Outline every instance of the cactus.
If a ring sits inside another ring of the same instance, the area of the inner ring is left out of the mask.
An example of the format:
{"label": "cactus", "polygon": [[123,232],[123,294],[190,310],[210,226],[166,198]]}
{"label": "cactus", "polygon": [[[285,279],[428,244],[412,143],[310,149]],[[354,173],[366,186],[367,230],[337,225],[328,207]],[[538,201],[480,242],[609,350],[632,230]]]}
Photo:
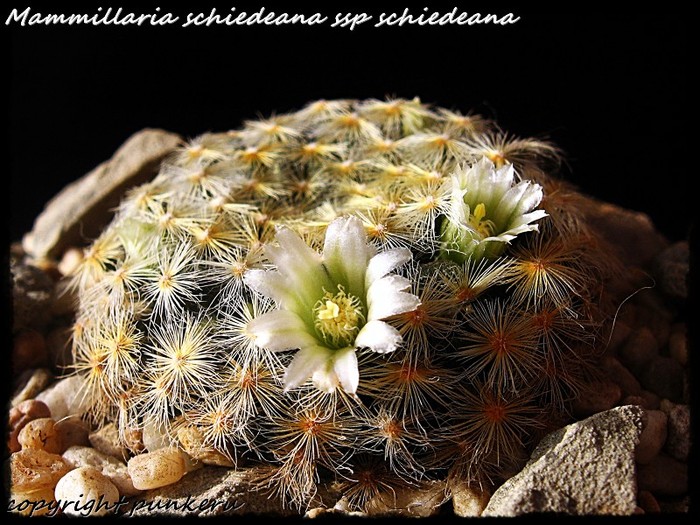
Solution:
{"label": "cactus", "polygon": [[495,481],[547,430],[567,419],[571,401],[585,390],[604,345],[601,335],[611,314],[604,284],[618,272],[617,261],[587,226],[577,194],[555,176],[561,159],[556,148],[545,142],[507,136],[486,118],[428,106],[417,99],[317,101],[296,112],[245,123],[241,130],[203,135],[184,145],[163,164],[157,178],[128,192],[112,222],[88,249],[72,281],[80,294],[74,330],[74,373],[82,376],[86,415],[97,424],[115,420],[123,439],[135,430],[156,429],[177,445],[180,429],[196,429],[202,448],[223,454],[236,465],[260,465],[258,485],[300,509],[310,504],[319,483],[336,482],[351,509],[362,510],[372,499],[387,499],[396,488],[435,479],[472,483]]}

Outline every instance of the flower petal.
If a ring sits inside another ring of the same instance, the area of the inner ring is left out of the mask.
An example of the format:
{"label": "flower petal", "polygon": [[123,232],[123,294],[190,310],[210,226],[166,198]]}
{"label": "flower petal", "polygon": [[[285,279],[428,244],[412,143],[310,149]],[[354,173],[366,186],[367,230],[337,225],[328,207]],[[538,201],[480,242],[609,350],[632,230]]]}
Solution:
{"label": "flower petal", "polygon": [[379,253],[370,259],[365,276],[365,285],[367,289],[377,280],[385,276],[398,267],[411,260],[412,254],[408,248],[398,248]]}
{"label": "flower petal", "polygon": [[337,377],[337,380],[344,391],[350,394],[355,394],[359,383],[359,374],[357,358],[354,347],[351,347],[339,350],[336,350],[333,369]]}
{"label": "flower petal", "polygon": [[333,368],[327,366],[326,368],[317,370],[313,373],[311,378],[314,385],[320,391],[327,393],[331,393],[335,391],[339,383],[338,377]]}
{"label": "flower petal", "polygon": [[419,298],[415,295],[403,291],[410,288],[410,282],[406,278],[394,275],[390,275],[374,282],[367,292],[367,304],[368,308],[367,321],[382,319],[390,316],[414,310],[421,304]]}
{"label": "flower petal", "polygon": [[366,347],[377,353],[388,353],[394,351],[402,341],[400,333],[393,327],[382,321],[376,320],[371,320],[360,331],[357,336],[355,342],[356,347]]}
{"label": "flower petal", "polygon": [[288,288],[288,282],[279,272],[270,270],[267,271],[259,269],[250,269],[245,272],[243,276],[243,281],[248,287],[264,296],[272,299],[280,306],[287,306],[291,303],[292,295]]}
{"label": "flower petal", "polygon": [[273,310],[255,318],[247,325],[247,330],[255,336],[255,343],[258,347],[265,348],[273,352],[281,351],[298,348],[302,349],[311,346],[318,345],[318,340],[309,333],[307,327],[299,316],[289,310]]}
{"label": "flower petal", "polygon": [[367,236],[361,221],[356,217],[350,216],[337,218],[331,222],[327,229],[323,251],[323,261],[334,281],[346,285],[348,293],[358,296],[364,295],[365,289],[365,276],[368,262],[372,254],[371,250],[367,243]]}
{"label": "flower petal", "polygon": [[317,371],[326,371],[332,359],[332,351],[324,347],[314,346],[299,350],[286,370],[283,379],[285,392],[297,387],[310,377]]}
{"label": "flower petal", "polygon": [[321,256],[304,242],[295,232],[285,227],[279,227],[275,237],[278,245],[265,245],[265,254],[276,266],[277,270],[284,278],[287,288],[302,302],[310,307],[321,295],[324,287],[330,290],[333,286],[322,266]]}

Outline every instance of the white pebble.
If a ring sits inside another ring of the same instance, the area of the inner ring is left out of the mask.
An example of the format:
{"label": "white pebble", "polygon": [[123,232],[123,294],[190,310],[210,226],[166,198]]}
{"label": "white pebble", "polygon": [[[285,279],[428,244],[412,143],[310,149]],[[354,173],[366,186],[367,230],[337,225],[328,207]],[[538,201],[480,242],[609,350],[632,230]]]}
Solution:
{"label": "white pebble", "polygon": [[75,516],[102,516],[114,510],[120,498],[119,492],[115,485],[99,471],[91,467],[81,467],[69,472],[60,479],[55,489],[55,498],[60,504],[65,514]]}
{"label": "white pebble", "polygon": [[86,467],[91,467],[98,470],[112,482],[118,489],[120,494],[126,496],[133,496],[142,492],[135,488],[130,477],[126,464],[116,458],[105,454],[93,448],[82,446],[74,446],[67,449],[62,456],[65,462],[73,468]]}
{"label": "white pebble", "polygon": [[43,402],[49,407],[52,418],[58,420],[70,415],[81,414],[87,407],[82,405],[84,401],[83,380],[78,376],[71,376],[59,381],[36,397],[36,399]]}
{"label": "white pebble", "polygon": [[128,463],[128,471],[131,477],[134,487],[141,490],[147,490],[166,486],[174,483],[180,480],[186,472],[186,465],[182,454],[180,450],[176,448],[171,448],[167,449],[161,449],[136,456],[130,459]]}

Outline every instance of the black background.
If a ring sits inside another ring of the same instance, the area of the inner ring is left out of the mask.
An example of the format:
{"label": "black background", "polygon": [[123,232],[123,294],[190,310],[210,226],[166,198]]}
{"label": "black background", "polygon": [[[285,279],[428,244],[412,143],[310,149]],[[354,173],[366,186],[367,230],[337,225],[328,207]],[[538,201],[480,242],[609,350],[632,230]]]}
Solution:
{"label": "black background", "polygon": [[[531,12],[494,3],[454,2],[425,2],[411,9],[417,15],[424,6],[444,13],[456,6],[468,12],[517,13],[522,19],[513,26],[393,27],[373,28],[371,22],[353,31],[325,26],[261,27],[22,27],[3,28],[10,51],[9,141],[11,169],[10,239],[20,239],[48,199],[68,183],[108,158],[129,135],[145,127],[160,127],[191,138],[207,130],[220,131],[238,127],[243,119],[296,109],[316,98],[418,96],[425,102],[495,117],[504,129],[521,136],[547,137],[564,149],[569,162],[562,175],[590,194],[650,214],[660,230],[673,240],[687,238],[691,223],[689,178],[697,168],[685,134],[688,57],[686,53],[687,26],[683,15],[641,11],[618,15],[586,8],[570,14]],[[94,13],[98,5],[151,14],[156,6],[183,17],[190,11],[207,12],[216,4],[221,14],[266,6],[267,10],[310,13],[318,10],[332,18],[339,11],[365,11],[377,17],[382,11],[402,11],[407,4],[376,2],[369,8],[329,2],[320,8],[299,4],[191,2],[180,7],[164,2],[125,2],[79,3],[12,3],[2,9],[2,24],[13,7],[48,13]]]}

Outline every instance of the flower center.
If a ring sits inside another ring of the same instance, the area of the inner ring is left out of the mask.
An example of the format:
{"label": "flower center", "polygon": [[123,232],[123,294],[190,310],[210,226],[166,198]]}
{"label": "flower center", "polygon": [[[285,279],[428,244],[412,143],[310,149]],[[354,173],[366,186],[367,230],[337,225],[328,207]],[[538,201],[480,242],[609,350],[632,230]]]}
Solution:
{"label": "flower center", "polygon": [[338,291],[335,295],[324,289],[324,296],[314,304],[314,326],[326,343],[341,348],[350,345],[359,331],[360,325],[364,323],[365,319],[361,302],[357,297],[346,293],[342,285],[337,285]]}
{"label": "flower center", "polygon": [[484,203],[479,203],[473,210],[469,218],[469,224],[483,237],[491,237],[495,231],[495,224],[490,220],[486,219],[486,208]]}

